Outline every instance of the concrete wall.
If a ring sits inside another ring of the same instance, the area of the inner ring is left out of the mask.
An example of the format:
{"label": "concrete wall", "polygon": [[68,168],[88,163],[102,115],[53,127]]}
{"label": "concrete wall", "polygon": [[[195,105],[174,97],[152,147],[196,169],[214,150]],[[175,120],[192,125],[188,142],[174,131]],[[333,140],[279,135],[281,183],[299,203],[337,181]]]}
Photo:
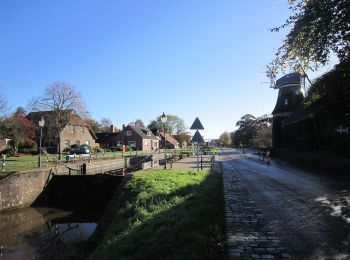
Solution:
{"label": "concrete wall", "polygon": [[[68,170],[63,166],[57,167],[57,171],[53,168],[45,168],[16,172],[0,180],[0,211],[26,207],[31,205],[43,190],[46,183],[48,183],[51,177],[50,172],[51,171],[55,174],[67,174]],[[87,174],[93,174],[104,173],[104,172],[122,168],[137,164],[145,157],[134,157],[132,158],[100,161],[87,163]],[[157,163],[153,164],[154,163],[144,163],[144,168],[158,165]],[[80,169],[79,165],[69,164],[73,168]],[[155,163],[162,155],[157,155],[154,156]],[[76,174],[74,171],[72,174]]]}

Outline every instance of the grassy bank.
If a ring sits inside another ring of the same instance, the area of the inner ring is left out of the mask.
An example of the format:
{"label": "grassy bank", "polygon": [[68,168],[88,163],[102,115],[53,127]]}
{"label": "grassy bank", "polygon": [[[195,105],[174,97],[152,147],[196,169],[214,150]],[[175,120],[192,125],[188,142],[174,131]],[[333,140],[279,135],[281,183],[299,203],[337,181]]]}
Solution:
{"label": "grassy bank", "polygon": [[224,211],[222,187],[222,176],[218,174],[210,174],[206,171],[180,170],[148,171],[133,175],[124,187],[118,198],[114,198],[101,223],[92,237],[83,245],[82,250],[79,254],[83,258],[87,257],[91,259],[215,259],[224,258],[223,250],[224,232]]}

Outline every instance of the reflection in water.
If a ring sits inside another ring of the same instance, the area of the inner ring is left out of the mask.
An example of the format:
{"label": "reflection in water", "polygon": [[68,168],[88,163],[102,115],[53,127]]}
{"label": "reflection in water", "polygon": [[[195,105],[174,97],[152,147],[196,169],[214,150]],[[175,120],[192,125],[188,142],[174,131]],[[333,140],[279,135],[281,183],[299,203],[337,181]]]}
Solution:
{"label": "reflection in water", "polygon": [[49,208],[28,208],[15,211],[0,214],[0,259],[25,259],[50,258],[58,254],[59,250],[70,244],[86,240],[92,233],[96,227],[98,218],[87,218],[86,212],[80,212],[81,214],[74,212],[60,210]]}

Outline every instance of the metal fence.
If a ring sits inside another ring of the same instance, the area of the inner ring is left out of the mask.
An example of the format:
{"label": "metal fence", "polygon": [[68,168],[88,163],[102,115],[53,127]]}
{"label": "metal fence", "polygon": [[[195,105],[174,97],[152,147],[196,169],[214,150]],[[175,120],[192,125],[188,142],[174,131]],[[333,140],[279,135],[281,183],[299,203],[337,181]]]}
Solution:
{"label": "metal fence", "polygon": [[[187,149],[168,149],[167,148],[165,152],[163,148],[156,151],[151,152],[143,151],[113,152],[102,152],[91,154],[70,155],[66,154],[61,154],[61,160],[59,160],[59,156],[56,154],[45,154],[41,156],[41,168],[52,167],[56,165],[61,162],[68,164],[96,161],[97,160],[107,160],[124,158],[138,156],[146,156],[154,154],[166,154],[166,156],[171,158],[175,156],[187,156],[195,154],[195,149],[189,148]],[[1,172],[4,173],[37,168],[39,167],[39,156],[17,157],[8,157],[3,155],[1,159]]]}

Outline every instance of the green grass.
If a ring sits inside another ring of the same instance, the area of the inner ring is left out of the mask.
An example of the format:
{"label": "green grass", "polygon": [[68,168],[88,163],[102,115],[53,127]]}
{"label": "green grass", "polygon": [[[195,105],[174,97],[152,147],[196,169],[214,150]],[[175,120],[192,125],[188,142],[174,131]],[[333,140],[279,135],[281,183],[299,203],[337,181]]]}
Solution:
{"label": "green grass", "polygon": [[178,170],[159,170],[157,171],[148,171],[133,175],[130,181],[124,186],[121,194],[113,199],[108,209],[93,236],[84,244],[80,257],[92,259],[223,259],[224,227],[224,211],[222,187],[222,177],[218,174],[210,174],[206,171]]}
{"label": "green grass", "polygon": [[[38,156],[36,155],[24,155],[26,156],[20,155],[22,156],[6,156],[5,161],[5,165],[3,165],[3,161],[1,156],[0,159],[1,159],[0,163],[0,175],[15,171],[30,169],[37,168],[38,166]],[[41,156],[41,159],[42,167],[46,167],[46,156]],[[49,156],[48,161],[49,159],[49,166],[53,166],[53,160],[52,156]]]}

